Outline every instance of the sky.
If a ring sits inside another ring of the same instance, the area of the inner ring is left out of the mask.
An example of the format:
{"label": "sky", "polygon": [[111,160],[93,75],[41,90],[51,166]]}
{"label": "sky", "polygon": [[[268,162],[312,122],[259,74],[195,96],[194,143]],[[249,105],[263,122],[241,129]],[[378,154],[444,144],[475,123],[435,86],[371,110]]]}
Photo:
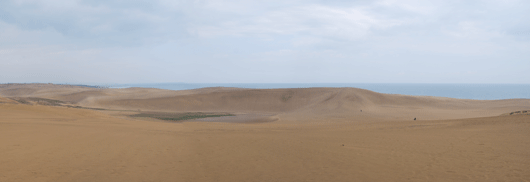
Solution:
{"label": "sky", "polygon": [[118,83],[161,83],[176,82],[199,83],[493,83],[530,84],[530,4],[528,0],[481,1],[477,0],[462,1],[458,0],[360,0],[356,1],[332,0],[93,0],[1,0],[0,5],[0,83],[15,83],[26,82],[99,84]]}

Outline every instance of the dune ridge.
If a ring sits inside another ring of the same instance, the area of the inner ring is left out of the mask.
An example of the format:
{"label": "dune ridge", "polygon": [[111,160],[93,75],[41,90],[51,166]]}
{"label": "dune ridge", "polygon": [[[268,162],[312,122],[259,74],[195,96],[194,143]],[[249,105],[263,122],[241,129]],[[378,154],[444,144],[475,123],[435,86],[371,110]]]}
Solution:
{"label": "dune ridge", "polygon": [[273,114],[282,119],[292,121],[299,120],[326,119],[339,120],[343,119],[350,120],[354,117],[358,120],[369,118],[375,118],[385,120],[409,120],[415,118],[423,120],[452,119],[495,116],[518,110],[530,110],[530,99],[486,100],[473,100],[423,96],[412,96],[392,94],[384,94],[357,88],[308,88],[286,89],[245,89],[220,87],[178,91],[147,88],[103,89],[64,85],[42,84],[16,84],[0,86],[0,95],[15,97],[38,97],[58,100],[85,107],[112,109],[153,111],[176,112],[221,112],[260,113]]}

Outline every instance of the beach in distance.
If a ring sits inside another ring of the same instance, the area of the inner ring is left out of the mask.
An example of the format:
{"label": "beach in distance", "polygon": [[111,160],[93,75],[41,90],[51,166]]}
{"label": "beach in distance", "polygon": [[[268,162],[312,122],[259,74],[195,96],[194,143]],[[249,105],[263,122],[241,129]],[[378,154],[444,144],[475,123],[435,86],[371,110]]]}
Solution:
{"label": "beach in distance", "polygon": [[188,90],[170,90],[150,88],[100,88],[66,85],[44,84],[1,84],[0,89],[0,156],[0,181],[530,181],[530,149],[530,99],[477,100],[440,97],[385,94],[357,88],[307,88],[255,89],[219,87]]}

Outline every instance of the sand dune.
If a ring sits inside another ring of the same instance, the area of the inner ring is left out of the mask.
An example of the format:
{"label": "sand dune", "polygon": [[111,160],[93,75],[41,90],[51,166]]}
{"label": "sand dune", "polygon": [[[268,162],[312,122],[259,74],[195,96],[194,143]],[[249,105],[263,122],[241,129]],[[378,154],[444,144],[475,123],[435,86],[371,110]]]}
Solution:
{"label": "sand dune", "polygon": [[[212,88],[183,91],[138,88],[120,89],[105,89],[45,84],[13,84],[0,86],[0,181],[530,181],[530,141],[530,126],[529,99],[486,101],[382,94],[356,88],[262,89]],[[164,122],[154,119],[131,118],[127,115],[138,113],[137,109],[161,112],[180,112],[193,111],[234,113],[238,116],[228,116],[214,122],[215,118],[196,119],[191,122]],[[111,110],[93,110],[88,107],[106,108]],[[260,121],[245,124],[246,120]]]}
{"label": "sand dune", "polygon": [[530,99],[497,100],[493,101],[470,100],[420,96],[412,96],[378,93],[362,89],[350,88],[313,88],[291,89],[248,89],[226,88],[209,88],[192,90],[176,91],[158,89],[140,88],[114,89],[99,89],[82,87],[46,84],[27,84],[25,85],[11,85],[0,87],[0,95],[14,97],[34,97],[54,99],[86,107],[128,110],[159,111],[174,112],[221,112],[274,114],[284,120],[295,121],[322,120],[350,120],[353,116],[358,119],[405,120],[416,118],[424,120],[452,119],[496,116],[518,110],[530,109]]}
{"label": "sand dune", "polygon": [[3,102],[4,102],[11,100],[0,96],[0,101]]}
{"label": "sand dune", "polygon": [[0,97],[0,103],[16,103],[16,101],[6,98]]}
{"label": "sand dune", "polygon": [[168,123],[115,118],[97,111],[59,107],[0,103],[0,181],[530,181],[529,137],[530,115],[504,116],[461,120],[409,121],[404,122],[388,121],[318,124],[286,124],[275,122],[252,124],[237,124],[198,122]]}

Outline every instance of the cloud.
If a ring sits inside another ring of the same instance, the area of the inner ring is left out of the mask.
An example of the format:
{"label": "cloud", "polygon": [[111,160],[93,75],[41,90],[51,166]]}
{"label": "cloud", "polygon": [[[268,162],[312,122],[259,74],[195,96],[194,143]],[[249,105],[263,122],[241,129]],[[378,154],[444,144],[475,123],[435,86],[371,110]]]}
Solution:
{"label": "cloud", "polygon": [[51,29],[68,39],[72,44],[81,45],[106,47],[107,46],[124,46],[139,45],[162,40],[162,37],[179,37],[175,33],[183,30],[179,22],[178,13],[174,13],[157,4],[152,4],[147,1],[121,1],[117,0],[113,1],[61,1],[57,0],[37,1],[8,1],[0,2],[0,13],[1,11],[0,21],[13,25],[22,30],[29,31],[39,31]]}
{"label": "cloud", "polygon": [[[441,0],[430,1],[410,0],[368,0],[354,1],[332,0],[279,0],[257,1],[227,0],[139,0],[132,1],[118,0],[5,0],[0,2],[0,82],[30,81],[38,79],[46,82],[75,80],[97,82],[123,82],[310,82],[439,82],[501,82],[505,80],[521,83],[529,83],[519,77],[530,77],[522,68],[530,66],[528,51],[530,44],[530,2],[517,0],[505,1],[475,0],[471,1]],[[457,73],[468,73],[459,78],[446,74],[444,69]],[[46,76],[51,69],[56,75]],[[422,74],[421,79],[413,76]],[[502,75],[493,78],[489,75]]]}
{"label": "cloud", "polygon": [[203,26],[199,25],[191,32],[203,37],[227,36],[263,36],[286,35],[294,35],[292,36],[304,35],[308,37],[317,37],[331,39],[355,40],[365,37],[370,33],[371,29],[382,29],[396,26],[400,24],[399,20],[384,19],[378,18],[365,11],[363,7],[344,8],[332,7],[320,5],[305,5],[307,6],[295,7],[269,12],[252,17],[241,19],[224,21],[214,25]]}

